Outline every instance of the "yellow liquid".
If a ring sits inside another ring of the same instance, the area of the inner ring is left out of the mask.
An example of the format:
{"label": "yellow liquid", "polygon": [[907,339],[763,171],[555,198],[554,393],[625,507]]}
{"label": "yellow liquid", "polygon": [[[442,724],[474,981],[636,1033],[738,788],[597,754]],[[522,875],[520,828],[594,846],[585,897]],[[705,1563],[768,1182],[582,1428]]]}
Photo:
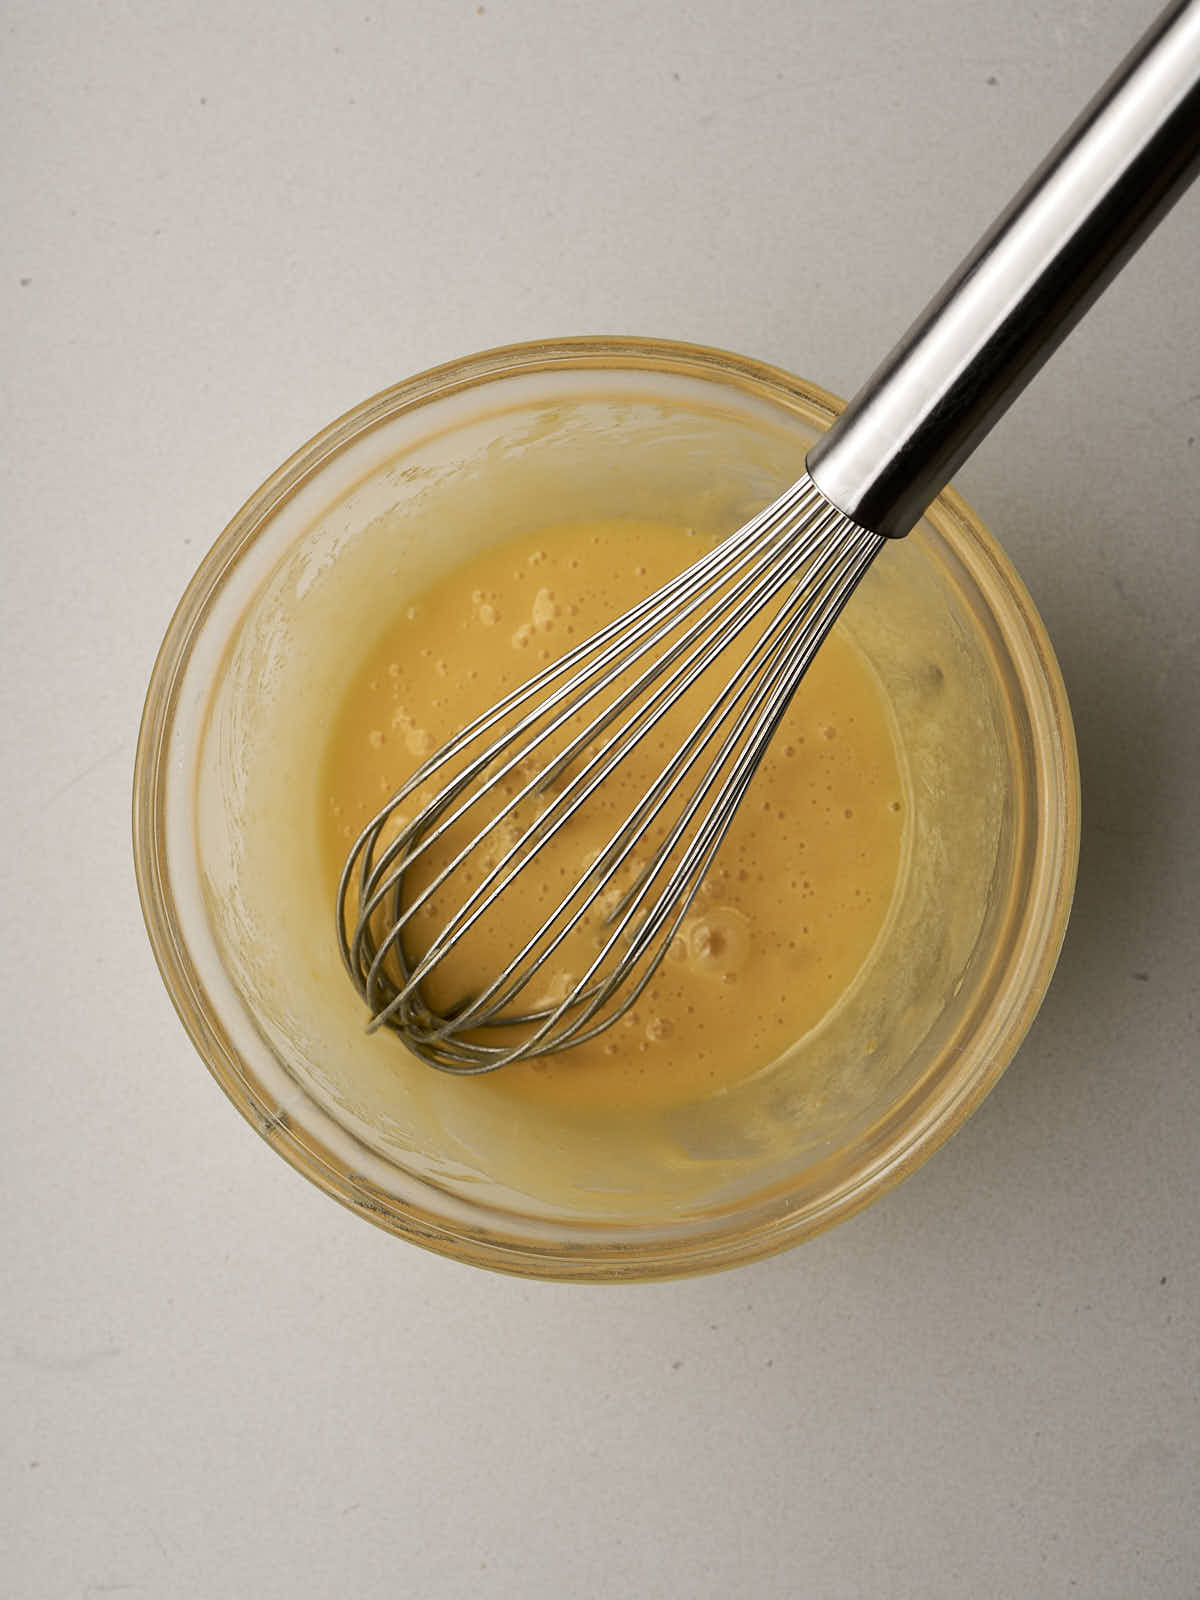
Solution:
{"label": "yellow liquid", "polygon": [[[887,914],[898,872],[903,822],[901,777],[885,704],[870,669],[843,630],[833,630],[796,693],[668,956],[631,1012],[595,1039],[543,1060],[514,1064],[461,1085],[463,1092],[578,1110],[662,1107],[694,1101],[746,1080],[778,1059],[834,1007],[861,969]],[[351,841],[422,760],[487,706],[696,560],[706,547],[688,530],[660,524],[611,520],[539,529],[477,555],[405,609],[363,662],[331,731],[322,777],[322,849],[332,892]],[[446,999],[477,991],[500,950],[515,950],[618,826],[693,724],[712,687],[701,684],[637,754],[610,775],[580,817],[508,891],[479,938],[438,969]],[[432,1071],[396,1044],[398,1070]],[[450,908],[435,905],[422,924],[432,933]],[[545,998],[553,998],[556,975],[550,973]]]}

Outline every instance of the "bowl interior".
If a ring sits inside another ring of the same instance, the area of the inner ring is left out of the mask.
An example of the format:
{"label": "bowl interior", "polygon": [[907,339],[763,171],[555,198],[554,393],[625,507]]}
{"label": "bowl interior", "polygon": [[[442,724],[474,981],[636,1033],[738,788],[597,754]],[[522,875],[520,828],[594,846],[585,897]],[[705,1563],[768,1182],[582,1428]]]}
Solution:
{"label": "bowl interior", "polygon": [[180,1011],[221,1083],[282,1154],[339,1197],[397,1231],[473,1261],[560,1276],[647,1276],[727,1264],[804,1236],[866,1201],[948,1133],[999,1074],[1036,1009],[1062,939],[1078,834],[1074,750],[1062,687],[1042,628],[1014,573],[960,501],[945,496],[912,535],[881,553],[843,623],[875,670],[892,716],[907,785],[904,865],[884,928],[852,987],[832,1013],[782,1060],[737,1089],[640,1117],[517,1116],[497,1086],[447,1078],[408,1059],[392,1036],[365,1036],[359,1002],[340,967],[318,855],[318,775],[327,728],[364,653],[411,596],[474,549],[536,524],[618,515],[687,523],[712,536],[732,530],[800,473],[809,443],[834,414],[829,396],[748,362],[680,347],[601,341],[496,353],[403,384],[335,425],[277,474],[226,531],[185,595],[155,671],[140,748],[137,805],[139,872],[151,935]]}

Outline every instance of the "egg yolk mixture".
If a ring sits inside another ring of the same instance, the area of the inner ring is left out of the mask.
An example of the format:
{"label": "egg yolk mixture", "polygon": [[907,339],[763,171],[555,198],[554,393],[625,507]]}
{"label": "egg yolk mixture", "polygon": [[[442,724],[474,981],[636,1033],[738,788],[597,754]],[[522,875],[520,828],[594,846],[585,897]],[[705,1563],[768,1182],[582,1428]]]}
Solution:
{"label": "egg yolk mixture", "polygon": [[[465,1091],[566,1108],[650,1108],[694,1101],[743,1081],[773,1063],[827,1014],[852,983],[881,929],[897,881],[903,829],[902,785],[888,714],[872,671],[840,626],[824,642],[778,729],[668,954],[631,1011],[596,1038],[540,1060],[512,1064],[463,1085]],[[363,662],[330,733],[321,782],[321,846],[332,898],[347,852],[360,831],[425,758],[492,703],[694,562],[709,546],[686,528],[611,519],[536,530],[480,553],[406,605]],[[436,974],[447,1003],[476,991],[495,970],[498,951],[515,952],[609,839],[692,727],[713,687],[702,684],[617,768],[490,913],[483,936],[448,957]],[[434,900],[412,923],[427,939],[445,922],[448,908]],[[536,1004],[563,998],[567,976],[551,970]],[[396,1042],[398,1067],[432,1071]],[[601,900],[592,914],[594,948],[608,906]],[[627,889],[641,862],[632,860],[618,884]],[[494,853],[471,869],[477,883]]]}

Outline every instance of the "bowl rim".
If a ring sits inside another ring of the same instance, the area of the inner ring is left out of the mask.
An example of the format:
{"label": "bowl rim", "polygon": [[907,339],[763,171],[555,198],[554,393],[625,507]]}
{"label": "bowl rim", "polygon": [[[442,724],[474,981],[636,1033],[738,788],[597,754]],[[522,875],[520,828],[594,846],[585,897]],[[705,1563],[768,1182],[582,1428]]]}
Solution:
{"label": "bowl rim", "polygon": [[499,346],[426,369],[358,403],[301,445],[241,506],[206,553],[175,607],[155,659],[146,695],[134,764],[132,822],[135,871],[143,916],[160,974],[182,1024],[217,1083],[256,1130],[295,1168],[336,1200],[389,1231],[459,1261],[524,1276],[571,1281],[629,1281],[689,1276],[758,1260],[822,1231],[867,1206],[921,1164],[965,1122],[1001,1076],[1032,1023],[1051,979],[1066,931],[1076,875],[1081,830],[1078,755],[1065,685],[1048,634],[1027,589],[993,535],[954,489],[943,490],[929,515],[957,553],[969,549],[1014,611],[1042,687],[1058,759],[1055,816],[1043,820],[1060,844],[1054,858],[1043,863],[1048,878],[1021,983],[983,1060],[951,1082],[916,1124],[908,1122],[879,1158],[851,1174],[801,1215],[784,1196],[758,1204],[752,1225],[722,1226],[653,1244],[635,1235],[603,1242],[532,1243],[503,1237],[489,1227],[464,1227],[426,1207],[404,1204],[366,1184],[295,1128],[256,1088],[255,1078],[218,1025],[178,924],[163,858],[164,758],[182,672],[212,595],[266,522],[336,454],[382,423],[432,401],[503,378],[549,370],[657,370],[749,391],[784,409],[816,410],[833,420],[843,403],[831,393],[771,363],[695,343],[617,335],[582,335]]}

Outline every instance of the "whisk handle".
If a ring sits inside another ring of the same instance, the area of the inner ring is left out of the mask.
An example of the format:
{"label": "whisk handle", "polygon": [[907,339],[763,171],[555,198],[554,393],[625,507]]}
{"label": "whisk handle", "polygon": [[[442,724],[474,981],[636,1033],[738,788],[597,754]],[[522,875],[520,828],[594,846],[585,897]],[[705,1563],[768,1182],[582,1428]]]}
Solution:
{"label": "whisk handle", "polygon": [[808,456],[808,473],[827,499],[862,526],[883,535],[902,537],[1177,199],[1200,168],[1200,0],[1176,0],[1158,18]]}

